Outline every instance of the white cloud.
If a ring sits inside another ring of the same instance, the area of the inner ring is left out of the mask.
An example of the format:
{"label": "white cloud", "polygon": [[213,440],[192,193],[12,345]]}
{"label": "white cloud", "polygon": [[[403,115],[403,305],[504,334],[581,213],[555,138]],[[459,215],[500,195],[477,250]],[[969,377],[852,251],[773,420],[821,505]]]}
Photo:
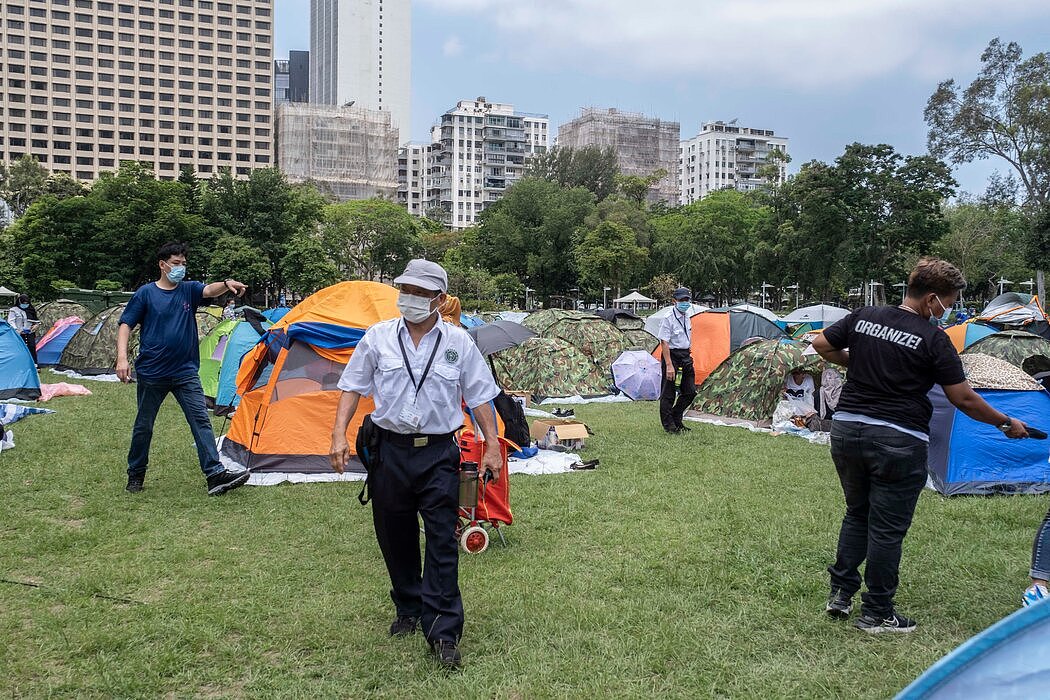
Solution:
{"label": "white cloud", "polygon": [[463,51],[464,48],[462,43],[458,36],[453,35],[446,39],[442,46],[442,52],[444,56],[449,57],[459,56]]}
{"label": "white cloud", "polygon": [[958,66],[975,66],[983,43],[960,45],[958,37],[986,27],[991,39],[1000,23],[1012,20],[1047,21],[1050,17],[1050,5],[1044,0],[866,0],[604,0],[422,0],[433,7],[495,25],[509,51],[534,64],[575,66],[597,72],[617,72],[637,78],[721,78],[725,81],[769,82],[803,88],[848,84],[904,70],[922,78],[947,75]]}

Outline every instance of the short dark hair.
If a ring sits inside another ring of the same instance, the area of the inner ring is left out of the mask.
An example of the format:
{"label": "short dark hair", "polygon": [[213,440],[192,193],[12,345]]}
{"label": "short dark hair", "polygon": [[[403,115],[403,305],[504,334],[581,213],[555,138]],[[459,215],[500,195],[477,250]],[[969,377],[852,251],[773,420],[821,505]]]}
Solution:
{"label": "short dark hair", "polygon": [[930,257],[924,257],[918,262],[908,278],[908,297],[918,299],[932,292],[941,295],[948,295],[966,288],[967,283],[962,273],[956,266],[942,259]]}
{"label": "short dark hair", "polygon": [[17,303],[29,303],[29,299],[28,295],[24,294],[19,294],[17,299]]}
{"label": "short dark hair", "polygon": [[165,261],[174,256],[180,255],[184,257],[188,257],[188,248],[185,243],[169,242],[159,248],[157,252],[157,261]]}

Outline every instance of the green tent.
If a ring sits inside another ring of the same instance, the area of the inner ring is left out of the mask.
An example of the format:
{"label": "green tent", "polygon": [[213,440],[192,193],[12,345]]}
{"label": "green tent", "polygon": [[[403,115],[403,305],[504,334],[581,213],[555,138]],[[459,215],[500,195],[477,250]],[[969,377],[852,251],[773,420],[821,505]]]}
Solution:
{"label": "green tent", "polygon": [[543,337],[561,340],[572,345],[593,361],[603,373],[611,378],[611,364],[625,351],[633,345],[620,329],[613,324],[595,315],[582,312],[556,309],[547,309],[529,315],[522,323]]}
{"label": "green tent", "polygon": [[515,347],[495,353],[490,357],[497,380],[505,390],[526,392],[538,397],[599,396],[611,393],[611,382],[602,370],[573,345],[559,339],[534,337]]}
{"label": "green tent", "polygon": [[642,328],[625,329],[623,332],[628,344],[628,349],[640,349],[650,353],[654,351],[659,344],[659,340],[650,333]]}
{"label": "green tent", "polygon": [[998,358],[1022,369],[1032,375],[1042,372],[1050,371],[1050,340],[1028,332],[1017,330],[1006,330],[989,335],[972,344],[964,350],[962,354],[983,354]]}
{"label": "green tent", "polygon": [[[222,358],[225,351],[226,343],[233,331],[237,326],[240,320],[225,320],[215,325],[199,342],[200,356],[200,364],[199,375],[205,397],[217,397]],[[201,312],[198,312],[198,324],[200,324]]]}
{"label": "green tent", "polygon": [[794,368],[801,367],[818,379],[825,365],[818,355],[802,355],[806,345],[797,341],[785,339],[775,339],[755,342],[742,347],[721,363],[699,387],[692,408],[701,413],[764,422],[770,421],[784,390],[785,379]]}
{"label": "green tent", "polygon": [[37,309],[39,319],[41,323],[38,327],[38,335],[44,335],[59,319],[74,316],[86,321],[95,314],[80,303],[66,299],[59,299],[43,304]]}
{"label": "green tent", "polygon": [[798,340],[802,339],[803,336],[816,330],[811,322],[805,322],[791,328],[790,334],[792,338]]}
{"label": "green tent", "polygon": [[[117,335],[120,317],[124,310],[126,303],[106,309],[87,320],[70,340],[64,350],[60,359],[60,368],[71,369],[81,374],[110,374],[115,372]],[[128,349],[129,361],[132,365],[138,350],[139,333],[137,326],[130,336]]]}

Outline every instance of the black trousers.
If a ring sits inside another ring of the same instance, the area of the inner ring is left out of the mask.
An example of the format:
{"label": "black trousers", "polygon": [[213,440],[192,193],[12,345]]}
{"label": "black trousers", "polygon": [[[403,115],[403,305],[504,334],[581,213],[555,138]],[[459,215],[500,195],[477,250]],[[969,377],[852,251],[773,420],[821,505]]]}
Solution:
{"label": "black trousers", "polygon": [[[464,614],[458,581],[458,545],[455,534],[458,517],[458,477],[460,454],[456,443],[451,439],[419,448],[382,441],[379,448],[380,465],[369,474],[369,486],[373,507],[373,519],[376,535],[391,581],[391,596],[398,616],[420,617],[427,641],[448,640],[458,642],[462,634]],[[420,564],[418,515],[422,517],[425,536],[424,561]]]}
{"label": "black trousers", "polygon": [[885,617],[893,611],[893,601],[899,580],[898,575],[903,540],[910,526],[918,499],[927,479],[927,444],[919,439],[888,427],[833,420],[831,434],[831,452],[845,497],[846,511],[841,526],[835,563],[829,569],[831,586],[852,595],[860,589],[859,566],[866,561],[864,580],[867,590],[862,596],[862,612],[877,617]]}
{"label": "black trousers", "polygon": [[664,429],[673,429],[682,425],[683,415],[696,396],[695,377],[692,358],[689,349],[670,349],[672,364],[675,370],[682,370],[682,378],[680,386],[676,388],[675,381],[666,379],[666,362],[661,359],[661,372],[663,380],[660,402],[660,418]]}
{"label": "black trousers", "polygon": [[35,333],[20,333],[21,338],[26,345],[32,357],[34,364],[37,364],[38,360],[37,355],[37,339]]}

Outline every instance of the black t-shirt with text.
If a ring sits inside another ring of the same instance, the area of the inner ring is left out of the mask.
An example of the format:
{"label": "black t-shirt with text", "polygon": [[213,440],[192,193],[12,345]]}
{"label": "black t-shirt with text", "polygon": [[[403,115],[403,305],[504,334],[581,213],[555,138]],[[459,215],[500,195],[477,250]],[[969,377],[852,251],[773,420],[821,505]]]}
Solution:
{"label": "black t-shirt with text", "polygon": [[825,329],[823,335],[835,349],[848,348],[850,356],[846,381],[836,410],[877,418],[911,430],[928,433],[932,407],[927,395],[934,384],[951,385],[966,381],[961,361],[947,334],[917,314],[895,306],[862,307]]}

